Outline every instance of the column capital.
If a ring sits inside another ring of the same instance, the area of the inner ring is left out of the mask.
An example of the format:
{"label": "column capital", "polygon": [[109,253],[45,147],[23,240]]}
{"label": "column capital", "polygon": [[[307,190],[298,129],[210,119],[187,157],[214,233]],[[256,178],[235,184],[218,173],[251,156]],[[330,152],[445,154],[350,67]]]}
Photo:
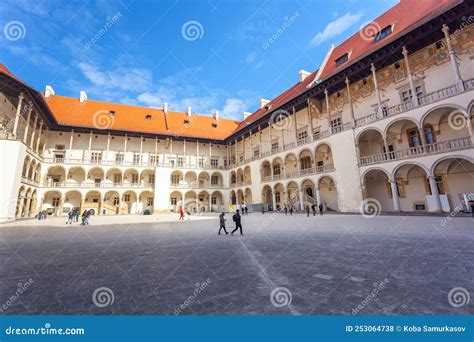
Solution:
{"label": "column capital", "polygon": [[325,95],[328,96],[328,91],[326,87],[324,90]]}
{"label": "column capital", "polygon": [[403,53],[404,57],[407,57],[408,55],[408,51],[405,45],[404,47],[403,45],[402,50],[402,55]]}
{"label": "column capital", "polygon": [[348,87],[350,83],[350,82],[347,76],[345,79],[345,83]]}
{"label": "column capital", "polygon": [[24,93],[20,93],[18,97],[20,100],[23,100],[25,96],[24,97]]}
{"label": "column capital", "polygon": [[443,24],[441,31],[442,29],[442,31],[445,35],[449,35],[449,27],[445,24]]}
{"label": "column capital", "polygon": [[374,63],[371,63],[371,71],[373,72],[377,71],[376,70]]}

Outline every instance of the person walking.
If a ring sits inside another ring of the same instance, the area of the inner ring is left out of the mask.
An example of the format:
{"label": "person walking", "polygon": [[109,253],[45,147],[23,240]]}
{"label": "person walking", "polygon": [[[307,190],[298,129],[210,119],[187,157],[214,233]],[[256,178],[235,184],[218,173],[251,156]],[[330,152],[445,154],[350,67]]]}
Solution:
{"label": "person walking", "polygon": [[241,216],[238,208],[233,216],[233,221],[234,221],[236,225],[235,229],[231,232],[231,235],[233,235],[235,231],[237,231],[240,227],[240,234],[243,235],[242,227],[241,222]]}
{"label": "person walking", "polygon": [[78,222],[79,220],[80,212],[79,210],[81,209],[76,209],[75,212],[75,222]]}
{"label": "person walking", "polygon": [[221,235],[221,230],[223,229],[226,235],[228,234],[227,229],[226,231],[225,223],[226,219],[224,218],[225,214],[226,213],[222,212],[219,217],[220,221],[220,227],[218,233],[218,235]]}
{"label": "person walking", "polygon": [[185,217],[183,209],[181,207],[179,214],[180,214],[179,219],[180,220],[184,220]]}
{"label": "person walking", "polygon": [[316,214],[316,206],[314,203],[311,207],[313,216],[317,215]]}
{"label": "person walking", "polygon": [[82,219],[81,225],[86,225],[88,224],[87,215],[88,217],[88,212],[89,211],[85,210],[84,211],[82,214],[81,221]]}
{"label": "person walking", "polygon": [[289,211],[291,216],[292,216],[293,212],[293,205],[290,205]]}
{"label": "person walking", "polygon": [[68,215],[68,219],[67,220],[66,225],[68,224],[72,225],[73,218],[75,217],[75,213],[74,210],[70,210],[72,211],[69,211]]}
{"label": "person walking", "polygon": [[323,214],[323,205],[321,202],[319,205],[319,210],[321,217]]}
{"label": "person walking", "polygon": [[286,204],[285,203],[284,210],[285,215],[289,214],[288,213],[288,208]]}
{"label": "person walking", "polygon": [[42,220],[42,211],[39,211],[37,215],[37,219],[40,220]]}
{"label": "person walking", "polygon": [[310,209],[308,205],[306,205],[307,217],[311,216],[310,215]]}
{"label": "person walking", "polygon": [[249,206],[245,205],[245,215],[248,215],[248,207]]}
{"label": "person walking", "polygon": [[47,217],[48,215],[46,210],[43,210],[42,213],[42,217],[41,215],[42,219],[43,220],[47,219]]}

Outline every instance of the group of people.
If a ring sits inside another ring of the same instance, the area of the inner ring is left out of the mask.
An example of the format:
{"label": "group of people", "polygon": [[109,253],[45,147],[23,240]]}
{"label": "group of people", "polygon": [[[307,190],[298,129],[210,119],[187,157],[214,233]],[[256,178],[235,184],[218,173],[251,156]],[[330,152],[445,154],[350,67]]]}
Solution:
{"label": "group of people", "polygon": [[35,216],[38,220],[42,220],[47,219],[48,214],[46,210],[41,210],[43,211],[39,211],[37,215]]}
{"label": "group of people", "polygon": [[[232,236],[236,231],[240,229],[240,235],[243,235],[243,228],[242,228],[240,211],[238,208],[232,218],[235,224],[235,228],[231,233]],[[226,213],[222,212],[219,217],[220,223],[220,227],[217,235],[221,235],[221,230],[223,229],[225,234],[228,235],[228,233],[226,229],[225,222],[227,221],[225,218],[225,214]],[[248,212],[247,210],[247,214],[248,216]]]}
{"label": "group of people", "polygon": [[318,208],[319,210],[320,215],[323,215],[323,210],[324,208],[322,203],[320,203],[319,206],[317,206],[314,204],[311,205],[311,207],[307,205],[306,206],[307,217],[311,216],[310,215],[310,212],[312,212],[312,215],[315,216]]}
{"label": "group of people", "polygon": [[67,217],[68,217],[66,224],[68,224],[72,225],[72,221],[78,222],[79,220],[79,216],[81,216],[81,226],[82,225],[87,225],[89,224],[89,220],[90,216],[94,213],[90,210],[84,210],[82,214],[83,215],[80,215],[80,213],[79,209],[73,208],[75,209],[70,210]]}

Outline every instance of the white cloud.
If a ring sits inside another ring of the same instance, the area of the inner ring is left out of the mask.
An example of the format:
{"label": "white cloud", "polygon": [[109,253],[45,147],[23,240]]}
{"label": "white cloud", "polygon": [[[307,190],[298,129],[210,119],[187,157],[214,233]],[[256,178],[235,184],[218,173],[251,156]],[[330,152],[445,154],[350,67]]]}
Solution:
{"label": "white cloud", "polygon": [[234,98],[231,98],[227,99],[221,113],[223,117],[230,117],[236,119],[242,119],[242,112],[248,110],[249,106],[249,101],[246,101],[242,99]]}
{"label": "white cloud", "polygon": [[324,42],[337,36],[344,32],[350,27],[354,24],[358,22],[362,17],[362,13],[360,12],[355,14],[350,13],[346,13],[344,16],[340,17],[335,20],[331,22],[325,27],[323,31],[317,33],[312,39],[309,44],[309,47],[314,47],[319,45]]}

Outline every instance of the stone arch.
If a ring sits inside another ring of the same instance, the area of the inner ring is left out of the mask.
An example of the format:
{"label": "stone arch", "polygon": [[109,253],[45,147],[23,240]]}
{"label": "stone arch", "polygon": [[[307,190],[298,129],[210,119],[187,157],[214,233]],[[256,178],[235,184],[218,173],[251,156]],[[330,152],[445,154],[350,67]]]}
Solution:
{"label": "stone arch", "polygon": [[138,196],[136,192],[132,190],[128,190],[122,194],[122,198],[121,200],[123,205],[123,209],[125,214],[138,214],[139,212],[139,207]]}
{"label": "stone arch", "polygon": [[80,211],[80,210],[82,206],[82,195],[80,191],[76,190],[70,190],[65,193],[64,198],[64,208],[66,212],[70,212],[68,211],[75,210]]}
{"label": "stone arch", "polygon": [[74,184],[79,185],[86,181],[86,172],[84,168],[80,166],[74,166],[70,168],[69,169],[67,173],[67,181],[65,181],[69,184]]}
{"label": "stone arch", "polygon": [[324,174],[318,178],[317,183],[317,188],[319,189],[321,202],[325,210],[332,211],[339,211],[338,196],[337,182],[331,176]]}

